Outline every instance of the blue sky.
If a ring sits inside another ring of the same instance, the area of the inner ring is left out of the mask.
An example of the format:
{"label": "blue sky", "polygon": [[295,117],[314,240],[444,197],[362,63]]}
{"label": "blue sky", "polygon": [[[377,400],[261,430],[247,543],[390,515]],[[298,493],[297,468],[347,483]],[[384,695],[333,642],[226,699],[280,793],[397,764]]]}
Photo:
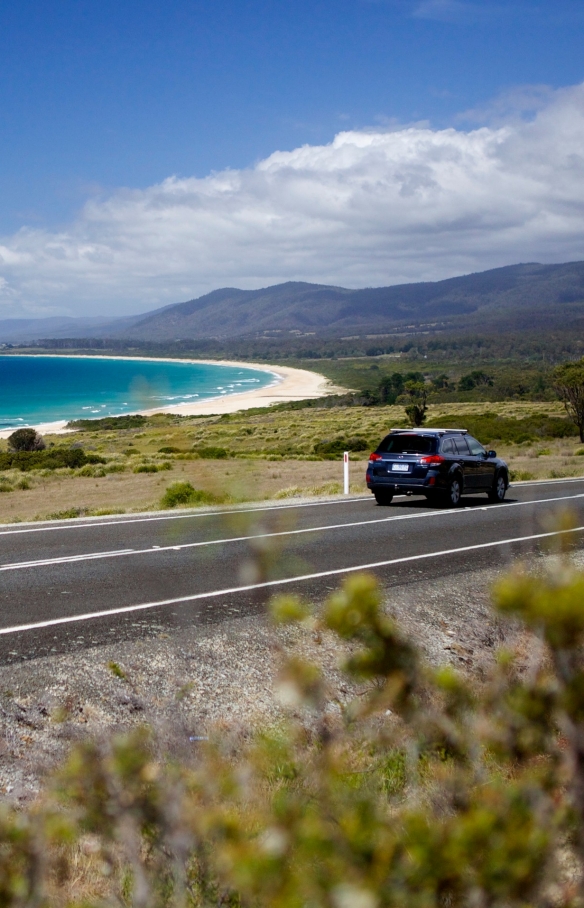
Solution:
{"label": "blue sky", "polygon": [[[457,232],[452,233],[452,256],[417,258],[410,269],[396,266],[404,252],[387,243],[389,267],[382,269],[383,239],[401,223],[371,224],[373,246],[364,246],[349,268],[335,264],[334,248],[321,271],[301,253],[326,231],[331,212],[304,210],[303,242],[293,249],[281,230],[302,191],[291,185],[284,205],[281,188],[263,186],[246,223],[277,222],[280,247],[266,246],[265,267],[248,267],[239,237],[233,256],[223,252],[233,242],[232,223],[241,222],[242,191],[248,201],[257,167],[276,152],[330,147],[338,134],[412,136],[412,129],[438,136],[450,128],[462,140],[478,128],[520,130],[570,102],[579,118],[582,106],[576,89],[584,80],[584,11],[582,2],[427,0],[245,0],[167,0],[163,3],[146,0],[21,0],[0,7],[0,241],[6,251],[0,265],[0,317],[21,313],[137,311],[230,283],[246,286],[295,277],[356,285],[445,276],[456,271],[509,263],[505,256],[534,253],[557,261],[578,253],[576,228],[563,247],[555,230],[547,247],[541,223],[522,247],[519,222],[513,229],[517,245],[494,244],[482,261],[476,250],[456,258]],[[145,267],[152,258],[153,230],[140,252],[138,208],[167,207],[169,192],[174,200],[165,225],[156,226],[167,258],[176,238],[175,207],[178,185],[186,194],[179,205],[201,208],[201,197],[192,203],[193,192],[209,199],[211,174],[243,174],[233,221],[211,202],[206,223],[190,220],[179,237],[183,260],[173,269]],[[538,148],[551,170],[558,149],[546,151],[542,128]],[[420,212],[426,203],[420,182],[411,195]],[[129,218],[126,233],[113,235],[122,213]],[[79,264],[89,244],[93,244],[88,270]],[[493,214],[484,207],[474,216],[493,223]],[[523,153],[528,155],[534,140],[523,132]],[[263,192],[271,195],[269,216],[260,203]],[[216,250],[222,250],[213,269],[204,267]],[[382,151],[387,161],[394,161],[395,145]]]}

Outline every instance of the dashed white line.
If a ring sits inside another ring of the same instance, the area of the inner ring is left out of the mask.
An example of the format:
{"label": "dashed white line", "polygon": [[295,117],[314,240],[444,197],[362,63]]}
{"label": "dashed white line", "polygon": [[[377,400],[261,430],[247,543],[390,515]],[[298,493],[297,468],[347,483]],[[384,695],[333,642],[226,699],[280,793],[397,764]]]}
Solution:
{"label": "dashed white line", "polygon": [[499,504],[493,504],[484,508],[464,508],[402,515],[313,527],[209,540],[165,546],[152,546],[142,549],[127,549],[71,555],[32,561],[8,563],[0,565],[0,572],[20,570],[71,563],[80,563],[85,561],[177,551],[219,545],[224,545],[247,542],[251,540],[294,536],[366,526],[385,524],[400,521],[426,519],[476,513],[485,511],[492,512],[500,508],[521,507],[584,498],[584,493],[574,495],[523,502],[510,502]]}

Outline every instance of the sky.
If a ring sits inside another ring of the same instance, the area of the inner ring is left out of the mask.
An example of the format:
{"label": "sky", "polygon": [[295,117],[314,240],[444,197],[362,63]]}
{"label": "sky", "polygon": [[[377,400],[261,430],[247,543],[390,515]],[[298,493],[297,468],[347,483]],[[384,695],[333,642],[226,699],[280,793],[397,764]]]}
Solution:
{"label": "sky", "polygon": [[254,288],[291,279],[355,287],[438,279],[524,261],[559,262],[584,259],[584,6],[580,0],[222,0],[21,0],[0,5],[0,318],[60,315],[124,315],[188,299],[222,286]]}

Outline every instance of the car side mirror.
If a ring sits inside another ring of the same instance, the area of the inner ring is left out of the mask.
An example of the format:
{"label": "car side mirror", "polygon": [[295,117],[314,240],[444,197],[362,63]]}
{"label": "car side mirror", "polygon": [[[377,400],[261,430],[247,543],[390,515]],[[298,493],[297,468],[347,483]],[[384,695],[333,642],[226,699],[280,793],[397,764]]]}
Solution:
{"label": "car side mirror", "polygon": [[487,453],[487,457],[490,458],[496,458],[497,454],[495,450],[489,450]]}

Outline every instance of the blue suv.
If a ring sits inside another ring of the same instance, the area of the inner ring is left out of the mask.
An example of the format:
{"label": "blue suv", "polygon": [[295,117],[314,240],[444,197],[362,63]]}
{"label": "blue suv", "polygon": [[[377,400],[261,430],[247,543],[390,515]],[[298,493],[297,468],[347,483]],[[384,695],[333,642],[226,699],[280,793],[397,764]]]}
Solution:
{"label": "blue suv", "polygon": [[370,456],[366,477],[367,485],[379,505],[389,505],[395,494],[423,495],[433,503],[456,508],[462,494],[486,492],[491,502],[502,502],[509,486],[509,471],[507,463],[496,455],[495,451],[488,451],[464,429],[400,429],[391,431]]}

